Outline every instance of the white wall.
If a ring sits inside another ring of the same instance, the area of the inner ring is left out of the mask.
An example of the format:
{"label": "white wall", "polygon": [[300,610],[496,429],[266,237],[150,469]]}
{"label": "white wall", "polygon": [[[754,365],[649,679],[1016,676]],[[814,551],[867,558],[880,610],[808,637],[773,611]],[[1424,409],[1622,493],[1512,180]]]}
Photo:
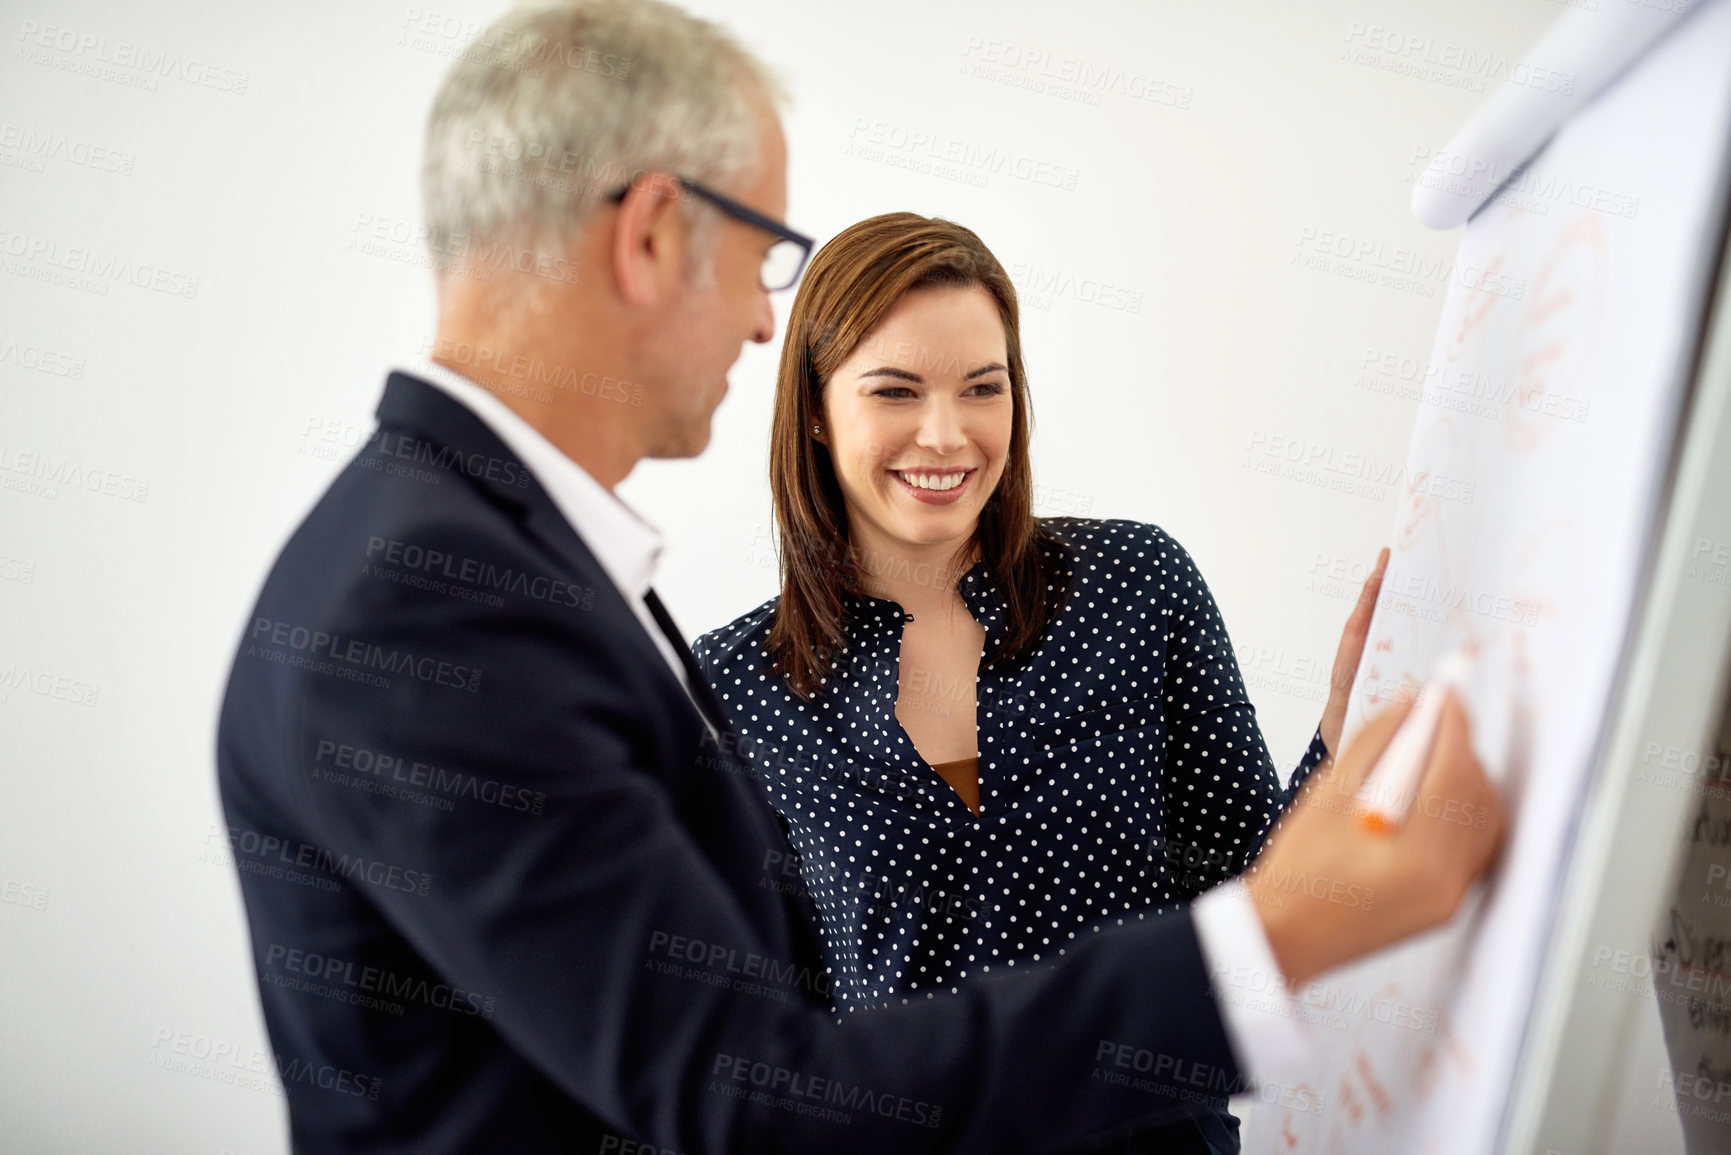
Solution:
{"label": "white wall", "polygon": [[[415,12],[484,23],[500,6],[460,0],[430,5],[322,0],[292,5],[5,0],[0,95],[0,900],[0,1147],[9,1152],[278,1152],[286,1147],[280,1094],[271,1089],[236,880],[222,853],[211,744],[223,679],[249,603],[282,540],[338,469],[343,443],[364,437],[386,370],[430,335],[432,292],[412,241],[359,252],[362,220],[416,227],[419,128],[456,38],[413,30]],[[1545,0],[1213,0],[1060,4],[700,0],[790,78],[791,223],[823,240],[859,218],[897,208],[950,217],[979,231],[1020,281],[1037,425],[1034,462],[1047,509],[1157,521],[1193,552],[1221,604],[1277,762],[1288,770],[1314,727],[1352,583],[1318,589],[1334,564],[1364,571],[1393,521],[1393,487],[1362,495],[1252,470],[1250,448],[1293,444],[1340,467],[1353,454],[1399,469],[1416,400],[1366,387],[1367,361],[1427,357],[1456,237],[1422,231],[1406,212],[1411,178],[1562,8]],[[689,636],[722,623],[774,593],[764,464],[775,347],[746,349],[703,459],[642,465],[621,492],[669,536],[659,588]],[[58,262],[151,266],[163,286],[53,284]],[[979,184],[907,168],[949,151],[1013,157]],[[75,465],[98,491],[31,478],[31,453]],[[1088,74],[1079,92],[1029,91],[1044,72]],[[167,73],[139,68],[137,48],[179,60]]]}

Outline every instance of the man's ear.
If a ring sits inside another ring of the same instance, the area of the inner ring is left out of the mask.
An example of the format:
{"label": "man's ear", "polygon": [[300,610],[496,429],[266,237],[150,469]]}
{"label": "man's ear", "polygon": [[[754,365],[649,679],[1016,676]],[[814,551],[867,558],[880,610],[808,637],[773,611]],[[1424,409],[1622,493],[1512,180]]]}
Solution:
{"label": "man's ear", "polygon": [[612,263],[621,294],[631,306],[655,306],[664,300],[670,286],[680,283],[689,238],[683,214],[679,210],[682,189],[676,179],[667,173],[653,172],[641,175],[627,192],[619,207],[613,236]]}

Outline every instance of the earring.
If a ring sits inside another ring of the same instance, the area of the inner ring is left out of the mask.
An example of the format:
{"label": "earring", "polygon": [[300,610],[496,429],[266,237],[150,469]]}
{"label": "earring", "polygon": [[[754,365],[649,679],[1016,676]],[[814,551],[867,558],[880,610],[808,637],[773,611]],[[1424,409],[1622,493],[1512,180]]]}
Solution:
{"label": "earring", "polygon": [[821,425],[813,425],[812,430],[814,436],[821,435],[822,431]]}

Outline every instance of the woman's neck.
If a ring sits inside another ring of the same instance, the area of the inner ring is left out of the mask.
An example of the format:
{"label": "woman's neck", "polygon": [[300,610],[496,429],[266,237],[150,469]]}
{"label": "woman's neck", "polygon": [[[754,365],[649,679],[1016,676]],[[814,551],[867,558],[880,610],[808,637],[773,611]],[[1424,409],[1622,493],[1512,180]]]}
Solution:
{"label": "woman's neck", "polygon": [[909,614],[933,613],[954,605],[959,599],[957,582],[978,557],[978,546],[970,546],[959,564],[954,560],[963,543],[954,540],[929,544],[918,544],[886,539],[869,532],[855,536],[852,542],[854,565],[864,591],[872,596],[896,602]]}

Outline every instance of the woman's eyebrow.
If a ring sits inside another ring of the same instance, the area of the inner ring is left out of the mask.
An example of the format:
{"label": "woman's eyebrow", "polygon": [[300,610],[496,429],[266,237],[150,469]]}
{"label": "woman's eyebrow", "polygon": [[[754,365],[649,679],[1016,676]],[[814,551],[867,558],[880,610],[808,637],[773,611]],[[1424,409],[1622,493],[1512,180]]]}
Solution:
{"label": "woman's eyebrow", "polygon": [[[884,366],[865,371],[860,374],[860,378],[879,376],[887,376],[923,384],[925,379],[913,372],[893,367]],[[1007,372],[1007,366],[994,362],[970,371],[964,375],[964,380],[970,380],[993,372],[1002,371]]]}

